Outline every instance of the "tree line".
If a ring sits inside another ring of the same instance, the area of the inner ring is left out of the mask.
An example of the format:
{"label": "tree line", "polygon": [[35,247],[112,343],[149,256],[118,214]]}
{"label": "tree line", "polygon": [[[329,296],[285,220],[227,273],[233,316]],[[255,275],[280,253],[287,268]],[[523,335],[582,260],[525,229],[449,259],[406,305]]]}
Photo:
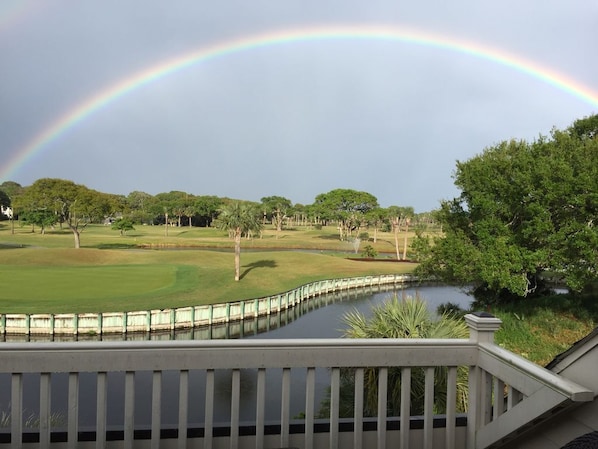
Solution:
{"label": "tree line", "polygon": [[[247,201],[209,195],[197,195],[180,191],[165,192],[154,195],[135,190],[126,196],[100,192],[69,180],[50,178],[41,178],[25,188],[12,180],[0,184],[0,204],[11,209],[21,223],[30,225],[33,230],[43,233],[49,228],[56,226],[66,227],[73,233],[76,247],[80,247],[81,234],[87,225],[94,223],[110,224],[123,233],[139,224],[164,226],[166,236],[170,227],[193,226],[207,227],[216,226],[228,229],[232,238],[261,230],[268,223],[279,233],[286,227],[337,225],[340,240],[350,240],[359,236],[364,229],[372,229],[375,241],[380,230],[393,231],[396,237],[397,258],[406,258],[406,253],[399,254],[398,234],[402,230],[407,230],[414,221],[429,223],[433,220],[431,214],[415,214],[413,207],[392,206],[387,208],[380,207],[377,198],[370,193],[347,189],[337,189],[317,195],[312,205],[294,204],[290,199],[280,196],[263,197],[260,202]],[[245,222],[240,226],[230,225],[231,217],[235,215],[242,215]]]}

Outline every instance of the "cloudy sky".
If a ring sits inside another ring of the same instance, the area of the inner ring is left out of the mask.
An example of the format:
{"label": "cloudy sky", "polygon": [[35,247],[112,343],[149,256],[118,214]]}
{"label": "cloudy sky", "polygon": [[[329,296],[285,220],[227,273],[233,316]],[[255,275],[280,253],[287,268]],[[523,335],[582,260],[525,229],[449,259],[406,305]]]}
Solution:
{"label": "cloudy sky", "polygon": [[500,141],[513,138],[530,140],[598,111],[598,2],[583,0],[428,1],[298,0],[176,0],[126,0],[76,1],[2,0],[0,7],[0,181],[11,180],[27,186],[42,176],[69,179],[102,192],[125,194],[138,189],[153,194],[173,190],[259,201],[262,196],[281,195],[296,203],[311,204],[317,194],[337,188],[364,190],[376,196],[382,206],[412,206],[421,213],[458,194],[451,177],[457,160],[466,160]]}

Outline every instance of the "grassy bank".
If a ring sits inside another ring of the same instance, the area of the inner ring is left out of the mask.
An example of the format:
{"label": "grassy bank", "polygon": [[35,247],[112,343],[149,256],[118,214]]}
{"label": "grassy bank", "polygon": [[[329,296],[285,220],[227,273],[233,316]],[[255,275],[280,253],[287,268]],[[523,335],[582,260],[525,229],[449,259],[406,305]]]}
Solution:
{"label": "grassy bank", "polygon": [[541,365],[545,365],[552,360],[554,356],[562,352],[593,330],[598,323],[598,305],[595,298],[591,296],[584,296],[572,297],[559,295],[524,300],[514,303],[497,306],[489,311],[504,321],[496,336],[496,342],[502,346],[520,355]]}

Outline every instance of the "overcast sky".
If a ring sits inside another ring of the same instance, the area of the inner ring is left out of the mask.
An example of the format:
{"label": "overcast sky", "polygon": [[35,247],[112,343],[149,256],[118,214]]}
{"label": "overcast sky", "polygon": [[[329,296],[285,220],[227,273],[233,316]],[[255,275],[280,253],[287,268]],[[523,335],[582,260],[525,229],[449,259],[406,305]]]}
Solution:
{"label": "overcast sky", "polygon": [[[598,2],[585,0],[428,1],[298,0],[179,0],[26,1],[2,0],[0,7],[0,181],[12,180],[26,186],[43,177],[65,178],[107,193],[127,194],[137,189],[152,194],[173,190],[259,201],[263,196],[282,195],[296,203],[311,204],[317,194],[337,188],[364,190],[376,196],[382,206],[413,206],[419,213],[438,207],[439,201],[459,195],[451,178],[457,160],[466,160],[493,145],[511,138],[530,140],[598,111]],[[244,42],[271,33],[300,35],[314,29],[331,30],[341,27],[357,30],[385,28],[418,37],[412,41],[375,38],[297,39],[234,51],[179,69],[108,100],[104,105],[86,111],[82,106],[125,80],[182,56],[231,42]],[[541,78],[548,71],[566,83],[558,87]],[[509,66],[487,56],[500,54],[519,63]],[[35,138],[64,127],[37,147]],[[81,120],[71,124],[64,118],[80,110]],[[478,49],[478,54],[458,51],[457,44]],[[535,67],[536,73],[526,73],[521,66]],[[422,38],[432,38],[434,45],[422,43]],[[565,87],[574,85],[580,96]]]}

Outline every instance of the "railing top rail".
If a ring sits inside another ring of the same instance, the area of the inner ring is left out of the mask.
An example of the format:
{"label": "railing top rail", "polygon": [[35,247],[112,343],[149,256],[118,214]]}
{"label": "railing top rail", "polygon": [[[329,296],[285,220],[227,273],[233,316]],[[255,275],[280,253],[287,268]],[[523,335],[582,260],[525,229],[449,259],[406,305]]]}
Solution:
{"label": "railing top rail", "polygon": [[41,350],[50,352],[92,350],[125,350],[129,349],[136,350],[151,350],[217,348],[286,347],[292,348],[301,347],[368,347],[372,346],[403,347],[424,347],[447,346],[476,346],[476,343],[468,339],[439,339],[423,338],[419,339],[413,338],[402,339],[380,338],[299,338],[297,339],[229,339],[207,340],[156,340],[134,341],[91,341],[69,342],[8,342],[0,343],[0,353],[19,351],[37,351]]}
{"label": "railing top rail", "polygon": [[[594,392],[586,387],[581,386],[542,367],[496,345],[491,343],[479,343],[480,351],[501,362],[520,373],[524,374],[526,378],[530,378],[551,389],[567,397],[574,402],[582,402],[591,401],[594,396]],[[483,367],[491,372],[490,367]]]}
{"label": "railing top rail", "polygon": [[284,340],[224,340],[190,341],[99,342],[63,343],[10,343],[0,344],[0,372],[63,372],[108,371],[117,371],[191,369],[269,368],[341,367],[408,366],[445,366],[472,365],[477,363],[477,345],[469,340],[459,339],[434,340],[406,339],[288,339]]}

